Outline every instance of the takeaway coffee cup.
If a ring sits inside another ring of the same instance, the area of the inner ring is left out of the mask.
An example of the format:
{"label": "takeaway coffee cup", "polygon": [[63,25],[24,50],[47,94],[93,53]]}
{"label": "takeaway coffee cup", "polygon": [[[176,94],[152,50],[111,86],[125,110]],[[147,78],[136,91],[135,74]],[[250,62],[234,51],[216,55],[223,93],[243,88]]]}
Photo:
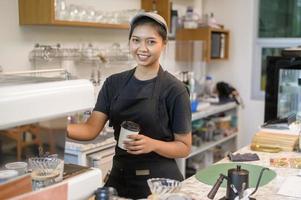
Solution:
{"label": "takeaway coffee cup", "polygon": [[124,141],[130,141],[132,140],[127,137],[128,135],[137,134],[139,133],[140,129],[139,125],[133,122],[129,121],[124,121],[123,123],[122,121],[121,128],[118,143],[118,147],[120,147],[122,149],[126,150],[125,146],[124,145]]}

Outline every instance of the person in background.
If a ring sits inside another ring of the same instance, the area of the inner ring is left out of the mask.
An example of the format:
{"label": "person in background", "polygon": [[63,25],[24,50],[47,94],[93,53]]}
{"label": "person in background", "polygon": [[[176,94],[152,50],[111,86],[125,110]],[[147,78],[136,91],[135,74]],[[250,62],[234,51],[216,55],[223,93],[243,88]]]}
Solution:
{"label": "person in background", "polygon": [[131,121],[136,123],[140,126],[140,130],[139,134],[128,136],[132,140],[124,143],[126,150],[123,149],[116,145],[112,169],[105,186],[114,187],[117,191],[119,196],[134,199],[145,198],[151,193],[147,184],[147,179],[152,178],[168,178],[182,181],[183,177],[176,164],[175,158],[185,157],[190,154],[191,144],[191,111],[188,91],[181,81],[180,81],[168,72],[163,70],[159,62],[160,55],[166,46],[167,40],[167,25],[164,19],[158,14],[145,12],[137,15],[130,22],[129,45],[130,51],[137,64],[135,68],[127,71],[112,75],[106,79],[99,94],[95,107],[89,119],[84,124],[69,124],[67,128],[69,137],[78,140],[90,140],[96,137],[102,130],[108,120],[114,129],[114,138],[118,141],[122,121]]}

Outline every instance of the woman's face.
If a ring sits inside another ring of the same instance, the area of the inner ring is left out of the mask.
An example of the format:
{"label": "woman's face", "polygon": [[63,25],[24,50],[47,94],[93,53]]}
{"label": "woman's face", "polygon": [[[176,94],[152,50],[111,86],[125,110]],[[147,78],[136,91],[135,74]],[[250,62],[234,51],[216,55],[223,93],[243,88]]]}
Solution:
{"label": "woman's face", "polygon": [[157,67],[159,64],[159,60],[161,53],[165,47],[165,43],[162,38],[158,33],[156,29],[152,26],[147,24],[143,25],[140,25],[135,28],[130,39],[129,43],[130,51],[133,57],[136,61],[138,65],[138,66],[151,67]]}

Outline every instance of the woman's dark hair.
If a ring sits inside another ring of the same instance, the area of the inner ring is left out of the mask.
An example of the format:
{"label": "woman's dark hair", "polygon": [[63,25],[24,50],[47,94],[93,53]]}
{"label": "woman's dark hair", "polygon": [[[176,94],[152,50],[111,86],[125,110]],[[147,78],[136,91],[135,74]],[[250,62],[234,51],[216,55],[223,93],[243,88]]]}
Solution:
{"label": "woman's dark hair", "polygon": [[163,40],[164,41],[168,40],[167,39],[167,31],[164,26],[152,19],[148,17],[142,17],[138,19],[137,19],[131,26],[129,34],[129,41],[131,37],[134,30],[137,26],[142,25],[148,24],[154,27]]}

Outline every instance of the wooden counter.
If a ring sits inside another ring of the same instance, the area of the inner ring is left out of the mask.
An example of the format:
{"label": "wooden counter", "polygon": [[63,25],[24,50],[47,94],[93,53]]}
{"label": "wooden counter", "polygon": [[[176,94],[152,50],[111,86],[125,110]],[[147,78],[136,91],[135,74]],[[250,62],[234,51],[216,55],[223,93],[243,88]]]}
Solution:
{"label": "wooden counter", "polygon": [[[300,200],[300,198],[296,198],[285,196],[279,195],[277,193],[280,188],[286,177],[291,176],[295,176],[299,173],[300,169],[284,168],[276,168],[270,166],[270,158],[289,157],[301,157],[301,153],[293,152],[266,153],[262,152],[257,152],[251,151],[249,147],[245,147],[237,151],[239,153],[257,153],[260,158],[260,161],[244,162],[246,163],[264,166],[274,170],[277,174],[276,178],[275,178],[269,183],[263,187],[259,187],[257,192],[252,196],[258,200]],[[183,181],[182,187],[179,193],[181,193],[191,197],[194,199],[207,200],[207,195],[212,187],[201,182],[196,179],[195,176],[193,176]],[[226,189],[221,187],[216,195],[214,199],[219,199],[225,195]],[[217,163],[225,163],[229,162],[229,158],[226,158]],[[299,185],[295,187],[300,187]]]}

